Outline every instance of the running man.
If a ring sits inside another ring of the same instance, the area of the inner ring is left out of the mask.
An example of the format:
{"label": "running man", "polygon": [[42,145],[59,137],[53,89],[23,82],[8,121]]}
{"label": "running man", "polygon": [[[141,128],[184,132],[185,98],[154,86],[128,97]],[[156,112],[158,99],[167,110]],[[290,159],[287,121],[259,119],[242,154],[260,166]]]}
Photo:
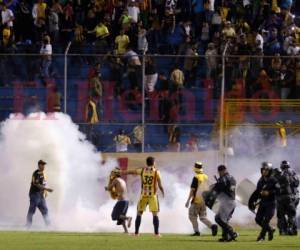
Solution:
{"label": "running man", "polygon": [[[130,228],[132,219],[132,217],[128,217],[126,216],[128,208],[129,202],[126,198],[127,192],[126,182],[122,179],[120,173],[120,168],[116,168],[111,172],[109,184],[106,188],[105,186],[105,190],[110,192],[112,197],[112,198],[116,198],[118,200],[113,209],[111,216],[113,221],[117,221],[117,225],[122,225],[124,229],[124,233],[128,233],[128,231],[127,227]],[[126,226],[126,222],[127,220],[127,224]]]}

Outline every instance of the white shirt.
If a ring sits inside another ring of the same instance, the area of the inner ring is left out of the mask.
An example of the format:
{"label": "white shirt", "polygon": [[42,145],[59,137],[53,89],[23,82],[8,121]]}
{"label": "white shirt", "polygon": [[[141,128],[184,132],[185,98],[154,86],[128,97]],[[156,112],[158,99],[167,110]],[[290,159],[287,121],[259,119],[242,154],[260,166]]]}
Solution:
{"label": "white shirt", "polygon": [[127,7],[128,13],[128,15],[132,17],[132,21],[135,23],[139,22],[138,21],[138,19],[140,11],[139,7],[133,6],[129,6]]}
{"label": "white shirt", "polygon": [[3,24],[7,23],[8,25],[8,27],[13,27],[13,21],[9,21],[10,19],[14,17],[14,16],[13,12],[9,9],[5,9],[7,10],[2,11],[4,10],[1,11],[2,20],[2,24]]}
{"label": "white shirt", "polygon": [[127,51],[124,55],[124,57],[128,59],[128,63],[132,65],[141,65],[141,63],[137,53],[132,50]]}
{"label": "white shirt", "polygon": [[263,51],[264,40],[262,36],[263,35],[257,34],[255,40],[256,43],[260,42],[259,43],[259,49],[260,47]]}
{"label": "white shirt", "polygon": [[128,148],[128,144],[130,144],[130,140],[128,136],[124,135],[119,135],[115,136],[114,140],[116,143],[116,152],[127,152]]}
{"label": "white shirt", "polygon": [[128,150],[128,144],[120,142],[116,142],[116,152],[127,152]]}
{"label": "white shirt", "polygon": [[45,55],[52,55],[52,45],[50,44],[45,44],[47,45],[42,45],[42,46],[40,50],[40,54]]}
{"label": "white shirt", "polygon": [[289,46],[287,50],[287,54],[290,55],[297,55],[299,53],[300,49],[300,47],[296,46]]}

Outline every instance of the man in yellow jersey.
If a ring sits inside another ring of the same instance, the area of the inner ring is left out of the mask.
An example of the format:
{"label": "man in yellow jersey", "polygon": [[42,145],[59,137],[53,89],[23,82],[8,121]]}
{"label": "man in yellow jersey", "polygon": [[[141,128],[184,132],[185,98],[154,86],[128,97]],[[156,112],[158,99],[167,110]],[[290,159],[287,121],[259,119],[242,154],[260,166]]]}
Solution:
{"label": "man in yellow jersey", "polygon": [[202,197],[202,192],[209,190],[208,183],[208,176],[203,173],[202,163],[197,161],[194,165],[194,169],[195,175],[192,181],[190,192],[187,201],[185,205],[188,209],[189,206],[189,218],[193,226],[194,232],[193,236],[200,236],[200,233],[197,220],[199,216],[201,222],[203,223],[212,230],[212,235],[215,236],[217,235],[218,228],[216,224],[212,224],[207,218],[206,210],[206,206],[204,201]]}
{"label": "man in yellow jersey", "polygon": [[155,158],[150,156],[146,160],[146,167],[140,169],[124,171],[121,171],[121,174],[136,175],[140,175],[141,179],[141,195],[137,207],[137,216],[135,222],[135,235],[138,236],[139,234],[139,229],[141,222],[141,218],[143,213],[146,209],[147,205],[149,205],[149,209],[153,215],[153,220],[154,230],[155,236],[160,237],[159,230],[159,220],[158,216],[159,208],[159,204],[157,194],[157,186],[164,197],[164,191],[161,180],[160,173],[156,168],[155,163]]}

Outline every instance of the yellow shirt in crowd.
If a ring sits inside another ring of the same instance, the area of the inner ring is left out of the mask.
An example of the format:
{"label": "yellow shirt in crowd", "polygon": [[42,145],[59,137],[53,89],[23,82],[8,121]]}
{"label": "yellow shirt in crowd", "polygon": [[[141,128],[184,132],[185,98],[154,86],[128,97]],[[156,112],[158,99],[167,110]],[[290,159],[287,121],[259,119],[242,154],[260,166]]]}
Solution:
{"label": "yellow shirt in crowd", "polygon": [[128,45],[130,41],[128,36],[124,34],[125,35],[118,35],[115,40],[115,42],[117,45],[117,50],[118,54],[124,54],[126,52],[127,46]]}
{"label": "yellow shirt in crowd", "polygon": [[101,25],[97,25],[94,30],[96,34],[96,38],[103,38],[109,35],[109,33],[108,28],[103,24],[99,24]]}

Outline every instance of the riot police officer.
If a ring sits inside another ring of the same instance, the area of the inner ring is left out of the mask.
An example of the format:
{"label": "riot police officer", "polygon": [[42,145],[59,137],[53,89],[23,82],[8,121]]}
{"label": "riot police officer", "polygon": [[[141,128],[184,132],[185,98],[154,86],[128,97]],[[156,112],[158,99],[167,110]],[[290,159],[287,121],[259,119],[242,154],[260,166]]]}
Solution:
{"label": "riot police officer", "polygon": [[261,177],[258,182],[256,189],[251,196],[249,200],[249,209],[254,211],[258,204],[258,208],[255,219],[256,223],[262,228],[260,233],[256,241],[261,241],[265,240],[266,233],[268,233],[268,239],[270,242],[273,238],[273,234],[275,230],[269,224],[271,220],[274,215],[276,206],[276,200],[275,196],[277,191],[276,180],[272,175],[272,164],[267,162],[263,162],[261,169]]}
{"label": "riot police officer", "polygon": [[216,214],[215,219],[216,223],[222,228],[222,238],[218,241],[232,241],[236,239],[238,235],[229,224],[229,221],[231,218],[236,206],[235,199],[235,195],[236,181],[233,176],[229,174],[225,165],[219,165],[218,168],[219,177],[213,189],[217,194],[217,199],[220,203],[218,211]]}
{"label": "riot police officer", "polygon": [[299,179],[294,171],[290,169],[290,163],[285,160],[281,162],[280,168],[282,172],[277,177],[280,188],[277,198],[277,212],[278,226],[280,235],[297,235],[297,229],[296,214],[297,206],[299,202],[299,193],[298,189],[299,185]]}

